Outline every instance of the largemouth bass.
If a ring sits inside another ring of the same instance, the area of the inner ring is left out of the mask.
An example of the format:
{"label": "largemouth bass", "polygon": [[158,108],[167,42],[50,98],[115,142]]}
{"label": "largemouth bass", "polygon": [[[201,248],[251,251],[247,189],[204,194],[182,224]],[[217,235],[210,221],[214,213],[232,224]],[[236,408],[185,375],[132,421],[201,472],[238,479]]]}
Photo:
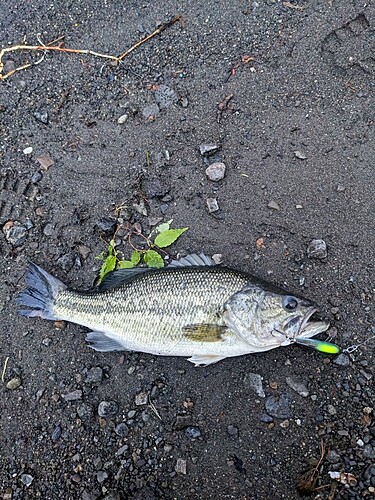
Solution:
{"label": "largemouth bass", "polygon": [[225,358],[265,351],[311,337],[327,330],[330,323],[310,320],[317,308],[313,303],[301,297],[289,294],[283,290],[246,273],[215,265],[208,256],[193,254],[171,263],[168,267],[160,269],[132,268],[114,271],[106,276],[97,290],[82,292],[71,290],[59,280],[34,264],[30,264],[26,279],[28,288],[19,294],[16,303],[27,308],[19,311],[21,315],[52,320],[64,320],[88,327],[93,330],[85,338],[96,351],[139,351],[156,355],[173,356],[185,356],[196,365],[209,365]]}

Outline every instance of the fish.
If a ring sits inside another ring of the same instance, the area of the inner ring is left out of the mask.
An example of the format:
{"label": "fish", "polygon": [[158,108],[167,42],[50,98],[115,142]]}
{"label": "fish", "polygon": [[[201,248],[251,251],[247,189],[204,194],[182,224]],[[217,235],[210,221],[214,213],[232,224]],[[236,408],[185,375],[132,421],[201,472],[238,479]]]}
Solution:
{"label": "fish", "polygon": [[184,356],[196,366],[207,366],[227,358],[262,352],[308,339],[327,330],[329,325],[328,321],[311,319],[318,308],[312,301],[288,292],[251,274],[216,265],[211,258],[202,253],[189,255],[178,260],[173,260],[168,266],[158,269],[143,268],[121,269],[108,273],[99,286],[87,291],[77,291],[70,288],[36,264],[30,262],[26,276],[26,288],[17,296],[16,303],[23,308],[17,312],[26,317],[38,317],[49,320],[62,320],[88,327],[91,331],[85,336],[90,347],[98,352],[121,351],[135,351],[164,356]]}

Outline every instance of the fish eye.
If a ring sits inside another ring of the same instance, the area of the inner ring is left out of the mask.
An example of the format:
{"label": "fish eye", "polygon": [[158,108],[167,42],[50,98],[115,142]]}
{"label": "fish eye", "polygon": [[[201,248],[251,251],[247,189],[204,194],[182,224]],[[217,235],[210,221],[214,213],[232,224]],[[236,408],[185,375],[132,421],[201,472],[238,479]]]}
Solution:
{"label": "fish eye", "polygon": [[283,306],[285,310],[289,311],[293,311],[297,308],[298,304],[298,300],[295,297],[291,296],[285,296],[283,299]]}

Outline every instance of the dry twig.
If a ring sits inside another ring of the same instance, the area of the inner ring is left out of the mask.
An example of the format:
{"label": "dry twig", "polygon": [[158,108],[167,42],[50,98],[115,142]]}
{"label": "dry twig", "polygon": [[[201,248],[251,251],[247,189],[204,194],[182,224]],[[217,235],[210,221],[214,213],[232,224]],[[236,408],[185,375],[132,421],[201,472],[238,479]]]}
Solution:
{"label": "dry twig", "polygon": [[323,440],[321,440],[320,445],[320,456],[317,462],[313,467],[302,474],[298,479],[297,488],[300,493],[311,493],[322,488],[323,487],[317,487],[317,482],[319,478],[319,469],[324,458],[326,451],[325,446]]}
{"label": "dry twig", "polygon": [[[181,20],[181,16],[178,15],[173,17],[172,19],[161,25],[150,34],[136,43],[119,56],[110,55],[97,52],[87,49],[76,49],[63,47],[60,42],[58,45],[51,45],[59,41],[64,37],[62,36],[51,42],[45,45],[38,39],[41,45],[17,45],[1,49],[0,54],[0,81],[8,78],[17,72],[18,72],[41,63],[43,60],[47,51],[51,51],[77,54],[90,55],[110,60],[119,63],[138,47],[177,22]],[[3,58],[5,54],[17,51],[26,51],[43,51],[44,53],[42,57],[35,62],[27,63],[10,71],[3,75],[4,67]]]}

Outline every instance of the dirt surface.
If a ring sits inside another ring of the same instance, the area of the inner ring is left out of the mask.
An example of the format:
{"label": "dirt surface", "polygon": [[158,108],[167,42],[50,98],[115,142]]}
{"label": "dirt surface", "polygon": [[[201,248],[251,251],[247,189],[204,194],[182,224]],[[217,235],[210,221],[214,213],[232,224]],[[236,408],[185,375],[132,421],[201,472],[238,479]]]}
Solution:
{"label": "dirt surface", "polygon": [[[315,466],[324,442],[325,456],[316,467],[316,489],[312,498],[371,498],[375,492],[374,363],[374,139],[375,9],[372,1],[256,1],[158,2],[27,2],[3,0],[0,16],[1,47],[22,43],[38,44],[37,32],[45,44],[63,35],[65,46],[118,55],[177,14],[183,18],[141,46],[117,66],[90,55],[47,54],[43,62],[3,81],[0,86],[1,167],[0,176],[0,266],[3,278],[0,287],[0,357],[4,380],[0,387],[1,428],[0,493],[3,499],[147,499],[160,498],[299,499],[296,484],[304,471]],[[332,357],[296,346],[224,361],[204,369],[195,368],[183,358],[163,358],[137,353],[96,353],[86,346],[82,327],[70,324],[59,330],[52,322],[18,317],[13,298],[21,288],[28,258],[76,289],[91,287],[101,263],[95,257],[102,252],[117,226],[139,223],[147,235],[157,220],[173,220],[174,227],[190,227],[170,252],[222,253],[224,264],[250,272],[318,302],[343,349],[365,342],[356,351]],[[16,52],[4,54],[5,72],[42,55]],[[324,239],[329,253],[322,259],[308,257],[307,248],[312,239]],[[225,178],[215,183],[206,177],[206,167],[216,161],[225,162]],[[113,401],[111,414],[100,417],[97,409],[102,401]],[[209,157],[200,154],[200,145],[215,144],[217,148]],[[216,199],[219,210],[209,213],[206,199]],[[328,472],[343,473],[337,483]],[[253,387],[261,376],[263,389]],[[54,161],[48,168],[45,157]]]}

